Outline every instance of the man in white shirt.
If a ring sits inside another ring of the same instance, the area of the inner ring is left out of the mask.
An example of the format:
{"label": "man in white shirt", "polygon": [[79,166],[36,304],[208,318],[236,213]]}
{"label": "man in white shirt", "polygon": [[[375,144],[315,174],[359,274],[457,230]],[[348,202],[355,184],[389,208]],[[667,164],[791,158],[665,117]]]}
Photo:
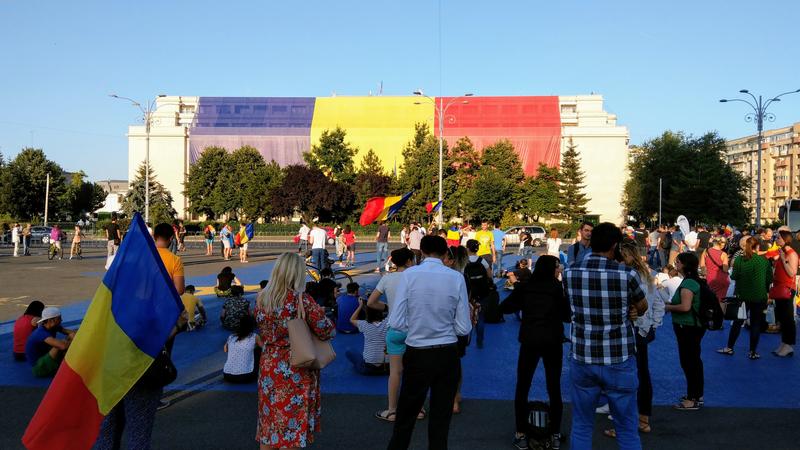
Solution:
{"label": "man in white shirt", "polygon": [[315,267],[320,271],[327,267],[327,259],[325,255],[326,242],[327,238],[327,232],[315,223],[313,228],[308,235],[309,243],[312,249],[312,256]]}
{"label": "man in white shirt", "polygon": [[15,223],[11,231],[11,237],[14,248],[13,253],[13,257],[19,257],[18,253],[21,234],[20,224]]}
{"label": "man in white shirt", "polygon": [[311,230],[305,223],[306,222],[301,222],[301,225],[298,236],[299,236],[299,242],[298,253],[304,254],[308,249],[308,242],[309,234]]}
{"label": "man in white shirt", "polygon": [[426,236],[421,239],[420,249],[425,258],[420,265],[406,269],[398,282],[394,304],[389,316],[389,327],[407,332],[402,384],[393,433],[388,449],[408,449],[418,412],[423,405],[430,389],[431,395],[428,435],[429,449],[446,449],[453,404],[461,371],[457,345],[457,336],[467,336],[472,329],[466,284],[462,274],[446,267],[442,262],[442,258],[447,252],[446,240],[438,236]]}
{"label": "man in white shirt", "polygon": [[417,224],[412,224],[412,228],[409,234],[408,239],[408,245],[409,247],[415,255],[416,261],[418,264],[422,258],[422,253],[420,249],[421,241],[422,237],[424,236],[420,230]]}

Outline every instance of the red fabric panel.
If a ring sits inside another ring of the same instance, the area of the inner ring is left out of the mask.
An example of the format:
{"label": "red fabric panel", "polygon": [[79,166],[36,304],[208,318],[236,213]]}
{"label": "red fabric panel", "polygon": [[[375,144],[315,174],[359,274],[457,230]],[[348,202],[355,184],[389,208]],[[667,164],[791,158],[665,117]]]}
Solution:
{"label": "red fabric panel", "polygon": [[31,450],[38,449],[46,450],[57,449],[90,449],[96,441],[104,416],[99,412],[97,402],[80,377],[65,361],[60,367],[57,373],[26,430],[22,440],[25,447]]}
{"label": "red fabric panel", "polygon": [[359,222],[361,226],[366,226],[372,223],[381,215],[385,208],[385,197],[373,197],[368,200],[363,211],[361,216]]}
{"label": "red fabric panel", "polygon": [[[452,146],[461,137],[468,136],[479,151],[501,139],[508,139],[514,146],[519,155],[526,175],[535,175],[540,161],[552,167],[558,166],[560,159],[561,126],[558,96],[515,96],[511,97],[472,97],[454,100],[454,97],[436,97],[437,108],[441,104],[446,107],[444,126],[444,136]],[[435,118],[435,134],[439,136],[439,119],[437,114]],[[448,107],[449,102],[454,102]]]}

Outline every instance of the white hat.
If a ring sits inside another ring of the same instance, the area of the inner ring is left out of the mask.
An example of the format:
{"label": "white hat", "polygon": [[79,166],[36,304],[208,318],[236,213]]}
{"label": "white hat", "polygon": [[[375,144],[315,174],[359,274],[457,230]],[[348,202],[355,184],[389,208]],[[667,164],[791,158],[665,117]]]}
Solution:
{"label": "white hat", "polygon": [[43,310],[41,318],[37,322],[37,325],[47,320],[61,316],[61,312],[59,308],[55,307],[47,307]]}

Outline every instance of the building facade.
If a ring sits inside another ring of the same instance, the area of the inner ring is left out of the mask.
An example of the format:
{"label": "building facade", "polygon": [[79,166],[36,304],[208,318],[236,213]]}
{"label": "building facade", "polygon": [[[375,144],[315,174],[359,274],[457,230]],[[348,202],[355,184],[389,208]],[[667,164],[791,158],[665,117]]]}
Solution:
{"label": "building facade", "polygon": [[[188,201],[183,194],[184,184],[192,165],[207,147],[216,146],[232,151],[244,145],[255,147],[267,161],[274,160],[283,166],[303,162],[302,154],[318,141],[323,131],[339,126],[346,131],[348,142],[359,150],[356,161],[370,149],[374,150],[389,173],[394,173],[402,167],[402,149],[413,137],[416,123],[428,123],[432,132],[439,136],[439,118],[435,107],[447,106],[444,116],[443,136],[450,144],[467,135],[479,150],[504,138],[512,142],[519,155],[527,175],[534,175],[540,162],[555,167],[571,138],[581,156],[589,202],[588,213],[600,215],[602,220],[617,222],[622,218],[621,198],[625,181],[629,134],[627,128],[617,124],[616,116],[603,110],[603,97],[599,95],[575,96],[544,96],[470,97],[466,100],[445,97],[432,99],[416,96],[390,97],[379,96],[357,97],[200,97],[166,96],[158,98],[149,136],[151,168],[156,177],[171,193],[180,216],[188,219]],[[129,126],[129,176],[131,180],[145,159],[147,137],[143,125]]]}
{"label": "building facade", "polygon": [[96,183],[102,187],[106,194],[106,198],[102,207],[94,212],[96,213],[108,213],[121,212],[125,195],[128,193],[129,188],[129,184],[127,180],[101,180]]}
{"label": "building facade", "polygon": [[[790,126],[763,131],[761,163],[761,222],[771,222],[779,219],[778,214],[780,207],[790,198],[800,198],[800,122]],[[750,188],[747,195],[752,217],[755,217],[758,169],[757,135],[751,135],[727,141],[727,161],[734,169],[750,179]]]}

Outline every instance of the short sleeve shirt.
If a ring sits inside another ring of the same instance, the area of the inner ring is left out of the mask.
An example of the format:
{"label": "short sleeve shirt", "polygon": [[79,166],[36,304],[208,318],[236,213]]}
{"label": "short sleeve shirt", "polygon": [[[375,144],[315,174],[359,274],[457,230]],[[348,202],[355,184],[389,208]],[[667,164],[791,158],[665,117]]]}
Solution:
{"label": "short sleeve shirt", "polygon": [[383,224],[378,229],[378,233],[377,242],[383,243],[387,243],[388,241],[389,232],[389,228],[387,225]]}
{"label": "short sleeve shirt", "polygon": [[57,332],[55,329],[49,330],[40,325],[36,330],[34,330],[28,338],[25,349],[26,357],[27,360],[31,366],[35,366],[37,361],[51,350],[51,346],[44,341],[48,338],[55,338]]}
{"label": "short sleeve shirt", "polygon": [[502,250],[503,240],[505,237],[505,233],[501,230],[496,228],[492,232],[494,239],[495,249],[498,251]]}
{"label": "short sleeve shirt", "polygon": [[481,230],[475,234],[475,238],[479,243],[478,255],[487,255],[491,254],[491,245],[494,238],[493,234],[489,230],[485,231]]}
{"label": "short sleeve shirt", "polygon": [[352,333],[356,331],[356,328],[351,324],[350,319],[353,313],[358,307],[358,297],[348,294],[340,296],[337,300],[338,315],[337,316],[337,322],[336,326],[339,331],[347,333]]}
{"label": "short sleeve shirt", "polygon": [[106,228],[106,229],[108,233],[108,240],[114,240],[118,238],[117,233],[118,235],[119,228],[118,224],[114,223],[110,223]]}
{"label": "short sleeve shirt", "polygon": [[683,280],[678,288],[675,292],[671,300],[671,305],[677,305],[681,303],[681,291],[684,289],[688,289],[693,293],[692,310],[685,312],[672,312],[672,323],[687,326],[699,326],[695,312],[699,311],[700,301],[700,286],[697,281],[690,279],[683,279]]}
{"label": "short sleeve shirt", "polygon": [[159,248],[157,249],[162,260],[169,275],[172,280],[177,276],[184,276],[184,268],[183,263],[181,257],[177,256],[165,248]]}
{"label": "short sleeve shirt", "polygon": [[396,289],[400,279],[402,272],[393,272],[385,275],[380,279],[375,289],[380,292],[383,293],[387,300],[387,304],[390,311],[392,310]]}
{"label": "short sleeve shirt", "polygon": [[385,353],[386,337],[388,325],[388,321],[385,319],[380,322],[372,323],[362,320],[357,321],[358,326],[357,328],[364,336],[364,341],[363,358],[365,363],[372,364],[380,364],[384,363],[386,358]]}
{"label": "short sleeve shirt", "polygon": [[181,300],[187,313],[188,320],[193,323],[194,321],[196,308],[199,302],[200,302],[199,298],[194,295],[188,293],[184,293],[181,297]]}
{"label": "short sleeve shirt", "polygon": [[223,368],[224,373],[232,375],[241,375],[253,372],[255,362],[254,359],[254,351],[256,344],[256,336],[254,333],[239,341],[238,336],[234,335],[229,336],[227,343],[228,350],[227,354],[227,358]]}
{"label": "short sleeve shirt", "polygon": [[409,248],[413,250],[419,250],[422,236],[422,233],[418,229],[410,232],[409,237]]}
{"label": "short sleeve shirt", "polygon": [[321,228],[315,228],[311,230],[310,235],[313,239],[312,248],[315,249],[324,249],[326,244],[327,234],[325,230]]}
{"label": "short sleeve shirt", "polygon": [[682,232],[680,231],[676,231],[672,233],[672,245],[671,250],[676,252],[680,250],[679,246],[682,241],[684,240],[684,236]]}

